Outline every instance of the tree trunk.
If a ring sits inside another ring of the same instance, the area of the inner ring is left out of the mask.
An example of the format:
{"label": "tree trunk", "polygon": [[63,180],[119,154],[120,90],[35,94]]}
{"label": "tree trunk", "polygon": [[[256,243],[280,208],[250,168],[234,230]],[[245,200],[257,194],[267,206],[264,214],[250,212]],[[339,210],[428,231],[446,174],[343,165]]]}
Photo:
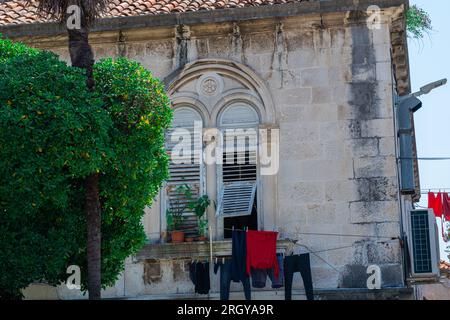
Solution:
{"label": "tree trunk", "polygon": [[[99,194],[99,174],[93,174],[85,179],[85,209],[87,228],[87,278],[89,298],[92,300],[101,298],[101,208]],[[93,67],[94,63],[93,52],[88,40],[88,27],[83,27],[80,29],[68,29],[69,41],[69,49],[72,65],[86,70],[86,84],[89,90],[93,92],[95,83],[93,77]]]}

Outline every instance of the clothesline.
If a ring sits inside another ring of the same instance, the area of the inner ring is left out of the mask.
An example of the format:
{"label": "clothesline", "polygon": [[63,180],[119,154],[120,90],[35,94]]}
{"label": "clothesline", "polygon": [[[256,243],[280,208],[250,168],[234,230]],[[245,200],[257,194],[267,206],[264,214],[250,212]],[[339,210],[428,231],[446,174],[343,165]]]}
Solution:
{"label": "clothesline", "polygon": [[[355,237],[368,238],[383,239],[396,240],[399,238],[397,237],[378,236],[364,235],[344,234],[323,233],[304,233],[300,232],[296,234],[303,235],[315,235],[330,236],[349,237]],[[245,230],[239,229],[223,228],[226,230],[242,232],[247,231]]]}
{"label": "clothesline", "polygon": [[416,158],[408,157],[400,157],[396,159],[399,160],[414,160],[416,159],[422,161],[446,161],[450,160],[450,157],[420,157]]}
{"label": "clothesline", "polygon": [[431,189],[421,189],[421,194],[428,194],[430,192],[436,193],[437,192],[445,192],[443,193],[447,192],[450,193],[450,188],[435,188]]}
{"label": "clothesline", "polygon": [[396,240],[399,238],[397,237],[392,237],[380,236],[362,235],[345,234],[341,234],[323,233],[301,233],[301,232],[297,234],[304,235],[317,235],[330,236],[349,237],[357,237],[368,238],[385,239]]}

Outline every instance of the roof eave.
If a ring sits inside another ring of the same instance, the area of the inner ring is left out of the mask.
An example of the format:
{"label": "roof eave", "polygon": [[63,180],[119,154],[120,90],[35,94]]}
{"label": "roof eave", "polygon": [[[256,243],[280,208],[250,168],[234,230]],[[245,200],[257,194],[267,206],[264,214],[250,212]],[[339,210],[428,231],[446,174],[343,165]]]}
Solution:
{"label": "roof eave", "polygon": [[[147,15],[124,17],[116,17],[99,19],[93,27],[91,31],[96,32],[154,27],[165,27],[183,24],[189,25],[209,23],[216,23],[234,21],[244,21],[268,18],[280,18],[301,15],[305,14],[356,11],[366,11],[368,7],[375,4],[382,8],[380,9],[401,6],[407,4],[409,0],[361,0],[357,2],[353,0],[336,0],[334,1],[321,1],[297,2],[285,4],[212,10],[154,15]],[[48,36],[55,36],[67,33],[64,27],[59,22],[51,22],[49,23],[40,23],[0,26],[0,33],[10,38],[25,37]]]}

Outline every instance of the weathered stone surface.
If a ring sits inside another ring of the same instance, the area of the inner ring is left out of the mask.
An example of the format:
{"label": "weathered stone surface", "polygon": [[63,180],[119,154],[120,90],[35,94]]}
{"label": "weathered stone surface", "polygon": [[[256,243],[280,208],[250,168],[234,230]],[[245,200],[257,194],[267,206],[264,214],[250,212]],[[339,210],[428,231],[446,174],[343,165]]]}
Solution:
{"label": "weathered stone surface", "polygon": [[316,68],[312,68],[304,69],[301,74],[302,78],[302,86],[305,87],[326,87],[330,85],[329,80],[328,68],[323,68],[320,67]]}
{"label": "weathered stone surface", "polygon": [[369,120],[361,122],[361,131],[362,137],[393,137],[395,134],[394,127],[392,119],[375,119],[373,120]]}
{"label": "weathered stone surface", "polygon": [[159,261],[154,259],[149,259],[144,261],[144,270],[143,279],[145,284],[150,284],[152,283],[161,281],[162,275],[161,269],[161,265]]}
{"label": "weathered stone surface", "polygon": [[395,157],[366,157],[364,158],[356,158],[353,160],[354,168],[355,178],[371,178],[376,177],[395,176],[396,172],[396,161]]}
{"label": "weathered stone surface", "polygon": [[399,221],[399,216],[392,215],[393,211],[398,209],[398,205],[396,201],[373,201],[371,202],[354,202],[350,204],[351,220],[352,223],[363,223],[384,222]]}
{"label": "weathered stone surface", "polygon": [[[367,273],[367,269],[368,265],[346,265],[342,274],[340,281],[339,288],[363,288],[367,289],[367,280],[369,276]],[[380,264],[381,273],[382,287],[397,287],[402,286],[402,279],[401,266],[397,264]]]}
{"label": "weathered stone surface", "polygon": [[[326,182],[325,191],[325,195],[326,201],[331,202],[347,201],[347,204],[352,201],[357,201],[359,197],[358,193],[357,186],[352,180],[346,180],[330,181]],[[342,217],[345,216],[343,212],[341,212],[338,214]]]}
{"label": "weathered stone surface", "polygon": [[[360,139],[354,139],[346,141],[345,142],[351,152],[355,158],[364,157],[373,157],[377,156],[379,152],[378,149],[378,139],[374,138],[362,138]],[[355,126],[355,130],[359,130],[359,126]]]}

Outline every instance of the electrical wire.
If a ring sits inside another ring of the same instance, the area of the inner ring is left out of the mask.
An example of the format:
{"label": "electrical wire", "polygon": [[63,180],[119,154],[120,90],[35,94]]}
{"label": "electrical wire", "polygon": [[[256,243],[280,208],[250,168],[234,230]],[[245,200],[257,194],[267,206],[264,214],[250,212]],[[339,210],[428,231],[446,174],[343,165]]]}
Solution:
{"label": "electrical wire", "polygon": [[315,235],[330,236],[349,237],[354,237],[369,238],[382,239],[386,239],[395,240],[399,238],[397,237],[388,237],[364,235],[343,234],[339,234],[323,233],[299,233],[297,234],[306,235]]}
{"label": "electrical wire", "polygon": [[450,160],[450,157],[419,157],[415,158],[411,157],[400,157],[396,159],[399,160],[412,160],[429,161],[446,161]]}

